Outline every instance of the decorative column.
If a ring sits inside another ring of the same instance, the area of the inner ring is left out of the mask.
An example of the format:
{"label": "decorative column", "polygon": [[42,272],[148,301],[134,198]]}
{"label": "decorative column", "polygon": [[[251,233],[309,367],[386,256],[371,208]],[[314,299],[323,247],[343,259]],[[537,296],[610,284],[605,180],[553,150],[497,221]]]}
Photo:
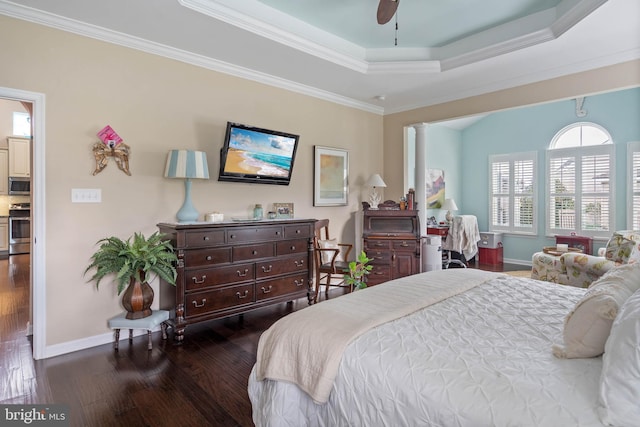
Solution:
{"label": "decorative column", "polygon": [[427,131],[428,124],[426,123],[413,125],[416,133],[415,148],[415,189],[416,199],[418,202],[417,209],[419,209],[418,215],[421,229],[420,234],[422,236],[426,236],[427,232],[427,215],[426,192],[426,172],[427,168],[426,158]]}

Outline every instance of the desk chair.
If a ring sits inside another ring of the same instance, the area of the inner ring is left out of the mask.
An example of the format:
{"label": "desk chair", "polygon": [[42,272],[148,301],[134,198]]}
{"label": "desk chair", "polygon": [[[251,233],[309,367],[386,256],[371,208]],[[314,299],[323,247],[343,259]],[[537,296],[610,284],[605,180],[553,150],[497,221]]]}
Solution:
{"label": "desk chair", "polygon": [[315,226],[314,239],[315,288],[315,296],[314,301],[317,302],[318,297],[322,283],[326,286],[325,293],[328,299],[329,286],[347,286],[344,279],[345,270],[348,270],[348,257],[353,245],[343,243],[339,243],[334,239],[330,239],[329,228],[329,219],[316,220]]}
{"label": "desk chair", "polygon": [[461,215],[454,217],[450,227],[446,238],[443,242],[442,249],[448,251],[448,256],[443,263],[443,268],[449,268],[450,264],[460,265],[465,268],[468,266],[462,260],[452,258],[451,252],[456,252],[461,254],[465,260],[471,259],[478,254],[478,248],[477,243],[480,239],[479,229],[477,222],[477,217],[473,215]]}

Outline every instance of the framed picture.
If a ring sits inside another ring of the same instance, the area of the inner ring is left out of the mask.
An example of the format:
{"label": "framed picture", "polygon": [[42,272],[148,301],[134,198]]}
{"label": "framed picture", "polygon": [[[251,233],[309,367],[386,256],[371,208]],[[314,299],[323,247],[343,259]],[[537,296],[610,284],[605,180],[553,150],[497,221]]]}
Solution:
{"label": "framed picture", "polygon": [[294,207],[293,203],[273,203],[273,210],[276,214],[276,218],[294,218]]}
{"label": "framed picture", "polygon": [[348,151],[346,150],[319,146],[314,146],[314,206],[342,206],[347,205],[348,189]]}
{"label": "framed picture", "polygon": [[426,182],[426,192],[427,208],[432,209],[441,208],[445,198],[445,188],[444,171],[439,169],[427,169]]}

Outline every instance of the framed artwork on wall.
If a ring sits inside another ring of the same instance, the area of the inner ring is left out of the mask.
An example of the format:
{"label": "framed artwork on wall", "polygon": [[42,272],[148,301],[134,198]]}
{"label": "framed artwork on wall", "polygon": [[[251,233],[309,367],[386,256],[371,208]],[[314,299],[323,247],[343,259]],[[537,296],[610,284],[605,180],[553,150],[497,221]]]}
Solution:
{"label": "framed artwork on wall", "polygon": [[444,171],[440,169],[427,169],[426,184],[426,191],[427,209],[434,209],[441,208],[445,198],[445,186]]}
{"label": "framed artwork on wall", "polygon": [[346,150],[319,146],[314,146],[314,206],[342,206],[347,205],[348,191],[348,151]]}

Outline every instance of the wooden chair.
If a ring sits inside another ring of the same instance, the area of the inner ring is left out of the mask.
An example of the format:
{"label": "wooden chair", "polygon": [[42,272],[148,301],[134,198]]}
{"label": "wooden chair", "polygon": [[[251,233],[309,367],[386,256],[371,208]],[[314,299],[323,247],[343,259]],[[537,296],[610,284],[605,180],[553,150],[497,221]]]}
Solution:
{"label": "wooden chair", "polygon": [[348,270],[348,257],[353,247],[353,244],[337,243],[335,239],[330,239],[329,228],[329,219],[323,219],[315,221],[314,248],[315,280],[315,296],[314,301],[317,302],[322,283],[326,286],[325,292],[328,297],[329,286],[339,286],[343,287],[350,286],[345,283],[344,277],[345,270]]}

